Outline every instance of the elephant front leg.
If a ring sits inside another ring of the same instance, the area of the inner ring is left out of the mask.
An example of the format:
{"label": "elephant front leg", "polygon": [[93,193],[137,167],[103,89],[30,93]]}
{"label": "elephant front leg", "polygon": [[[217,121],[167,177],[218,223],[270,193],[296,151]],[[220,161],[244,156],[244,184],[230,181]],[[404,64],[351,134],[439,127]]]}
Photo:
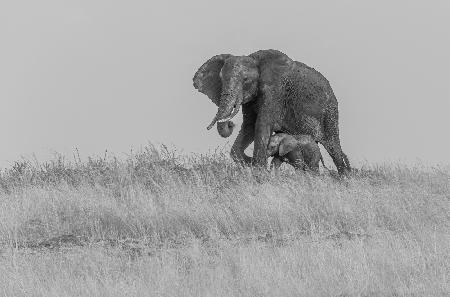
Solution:
{"label": "elephant front leg", "polygon": [[243,163],[248,165],[252,163],[252,158],[248,156],[245,154],[245,150],[253,141],[254,134],[253,131],[249,131],[245,129],[241,129],[232,147],[230,154],[233,160],[238,163]]}
{"label": "elephant front leg", "polygon": [[252,158],[245,154],[245,149],[252,143],[254,139],[255,128],[255,116],[253,113],[249,112],[244,108],[244,117],[241,129],[232,147],[230,155],[235,162],[239,163],[243,163],[247,165],[252,164]]}
{"label": "elephant front leg", "polygon": [[271,125],[266,123],[262,117],[258,117],[256,124],[255,131],[254,148],[253,161],[253,165],[258,167],[262,167],[267,168],[267,159],[268,157],[267,152],[267,148],[272,131]]}

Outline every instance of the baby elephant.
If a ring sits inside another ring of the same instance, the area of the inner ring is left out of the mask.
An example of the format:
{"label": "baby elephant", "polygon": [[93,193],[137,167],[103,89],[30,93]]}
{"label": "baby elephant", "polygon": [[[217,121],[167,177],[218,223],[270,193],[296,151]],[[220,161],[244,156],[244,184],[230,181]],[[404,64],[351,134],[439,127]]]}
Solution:
{"label": "baby elephant", "polygon": [[276,133],[271,136],[267,149],[268,155],[273,157],[270,167],[275,167],[276,170],[284,161],[291,165],[296,169],[309,170],[315,172],[319,172],[319,162],[320,160],[326,169],[318,144],[315,141],[311,135],[291,135],[284,133]]}

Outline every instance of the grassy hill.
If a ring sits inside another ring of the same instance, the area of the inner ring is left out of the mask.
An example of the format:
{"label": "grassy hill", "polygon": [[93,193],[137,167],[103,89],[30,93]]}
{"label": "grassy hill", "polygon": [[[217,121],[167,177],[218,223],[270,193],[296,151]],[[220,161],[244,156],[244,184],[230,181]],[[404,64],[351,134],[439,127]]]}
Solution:
{"label": "grassy hill", "polygon": [[349,178],[337,179],[324,172],[319,176],[297,173],[287,167],[278,175],[240,167],[222,155],[179,156],[167,150],[158,151],[150,147],[128,158],[99,157],[67,162],[61,157],[45,163],[21,161],[0,172],[0,295],[5,296],[368,296],[450,296],[450,170],[446,168],[428,168],[399,166],[374,166],[356,171]]}

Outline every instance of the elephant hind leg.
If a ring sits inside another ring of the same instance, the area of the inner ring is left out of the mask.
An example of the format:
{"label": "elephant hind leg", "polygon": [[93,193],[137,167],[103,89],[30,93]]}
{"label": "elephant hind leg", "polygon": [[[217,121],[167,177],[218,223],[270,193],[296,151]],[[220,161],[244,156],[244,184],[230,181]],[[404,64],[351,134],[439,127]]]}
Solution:
{"label": "elephant hind leg", "polygon": [[348,173],[351,170],[350,165],[348,161],[348,159],[344,152],[342,150],[339,140],[339,138],[333,138],[335,139],[328,140],[323,143],[322,143],[325,148],[333,160],[333,161],[337,168],[338,171],[340,175]]}
{"label": "elephant hind leg", "polygon": [[349,173],[351,169],[350,164],[346,155],[342,150],[340,143],[338,121],[339,117],[337,104],[331,104],[328,108],[325,114],[324,121],[324,140],[320,141],[331,157],[340,175]]}

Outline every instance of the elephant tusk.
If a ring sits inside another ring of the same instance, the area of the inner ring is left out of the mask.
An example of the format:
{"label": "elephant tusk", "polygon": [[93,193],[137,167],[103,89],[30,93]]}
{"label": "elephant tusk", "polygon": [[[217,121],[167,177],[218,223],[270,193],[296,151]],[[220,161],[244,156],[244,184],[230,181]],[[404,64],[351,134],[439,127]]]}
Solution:
{"label": "elephant tusk", "polygon": [[238,106],[233,108],[232,113],[227,117],[223,119],[218,120],[217,122],[224,122],[229,121],[234,118],[239,111],[240,109],[240,105]]}
{"label": "elephant tusk", "polygon": [[216,121],[219,123],[226,122],[232,119],[230,118],[232,117],[227,117],[227,118]]}
{"label": "elephant tusk", "polygon": [[[222,122],[226,122],[232,119],[234,117],[230,115],[230,116],[227,117],[222,119],[217,120],[217,122],[222,123]],[[234,109],[233,110],[234,112]]]}
{"label": "elephant tusk", "polygon": [[240,104],[239,104],[235,106],[233,111],[229,118],[229,120],[235,117],[239,111],[240,109]]}
{"label": "elephant tusk", "polygon": [[207,125],[207,130],[209,130],[215,125],[216,121],[213,121],[208,127]]}
{"label": "elephant tusk", "polygon": [[211,125],[207,126],[207,130],[210,130],[217,122],[220,123],[229,121],[239,112],[240,108],[240,104],[236,104],[238,105],[235,105],[230,113],[230,115],[225,118],[221,119],[217,119],[217,115],[210,124]]}
{"label": "elephant tusk", "polygon": [[214,119],[210,124],[211,125],[207,126],[207,130],[210,130],[216,123],[220,123],[225,122],[231,120],[232,117],[226,117],[228,118],[218,120]]}
{"label": "elephant tusk", "polygon": [[207,130],[210,130],[216,123],[220,123],[228,121],[232,118],[230,117],[226,117],[228,118],[217,120],[215,117],[213,120],[210,124],[211,125],[207,126]]}
{"label": "elephant tusk", "polygon": [[211,123],[207,126],[207,130],[209,130],[214,126],[217,121],[217,116],[215,116]]}

